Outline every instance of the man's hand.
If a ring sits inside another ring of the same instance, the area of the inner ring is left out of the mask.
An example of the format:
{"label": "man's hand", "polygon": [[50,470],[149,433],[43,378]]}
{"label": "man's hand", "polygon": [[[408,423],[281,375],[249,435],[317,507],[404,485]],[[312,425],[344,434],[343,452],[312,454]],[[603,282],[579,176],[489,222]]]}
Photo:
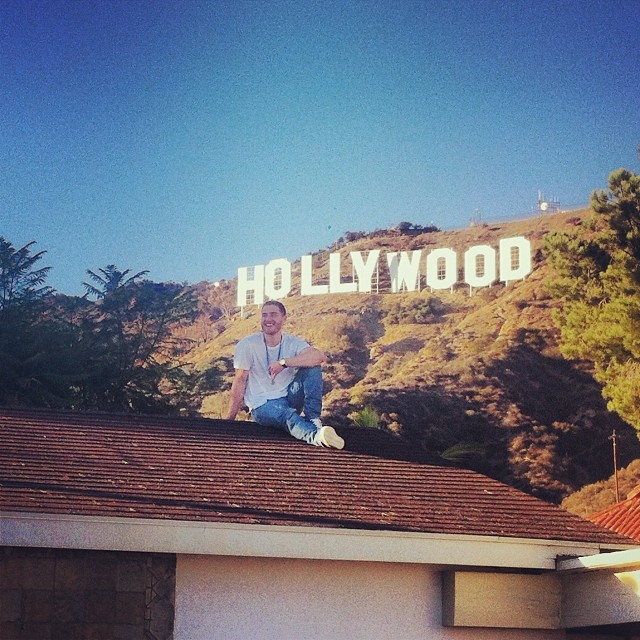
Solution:
{"label": "man's hand", "polygon": [[268,370],[270,375],[272,379],[274,378],[286,368],[288,368],[282,365],[277,361],[269,364]]}

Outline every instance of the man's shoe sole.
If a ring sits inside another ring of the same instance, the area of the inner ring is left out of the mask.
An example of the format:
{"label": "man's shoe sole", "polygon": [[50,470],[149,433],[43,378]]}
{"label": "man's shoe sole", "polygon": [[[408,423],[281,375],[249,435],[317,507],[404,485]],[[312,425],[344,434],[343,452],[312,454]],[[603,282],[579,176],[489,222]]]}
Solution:
{"label": "man's shoe sole", "polygon": [[337,434],[335,430],[331,427],[323,426],[320,431],[321,435],[320,440],[323,446],[325,446],[337,449],[343,449],[345,443],[343,439]]}

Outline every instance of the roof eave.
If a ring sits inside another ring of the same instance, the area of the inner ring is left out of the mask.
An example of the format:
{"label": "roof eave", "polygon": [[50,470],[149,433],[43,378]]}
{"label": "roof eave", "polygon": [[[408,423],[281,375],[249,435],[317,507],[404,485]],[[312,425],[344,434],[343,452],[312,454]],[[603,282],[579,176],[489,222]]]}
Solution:
{"label": "roof eave", "polygon": [[1,543],[7,546],[104,550],[283,558],[428,564],[440,567],[486,567],[547,570],[555,570],[557,558],[563,556],[588,556],[605,551],[630,549],[634,545],[612,544],[457,534],[443,534],[270,525],[216,523],[210,522],[18,512],[0,512]]}

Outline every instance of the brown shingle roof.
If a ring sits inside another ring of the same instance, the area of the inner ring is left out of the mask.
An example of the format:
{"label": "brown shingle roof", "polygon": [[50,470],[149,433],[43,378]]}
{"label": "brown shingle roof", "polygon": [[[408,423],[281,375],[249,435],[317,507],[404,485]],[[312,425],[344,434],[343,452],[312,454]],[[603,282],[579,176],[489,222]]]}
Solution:
{"label": "brown shingle roof", "polygon": [[[205,419],[11,410],[0,410],[0,510],[12,511],[286,525],[425,532],[443,534],[469,534],[616,544],[627,544],[627,540],[588,521],[485,476],[469,470],[372,456],[352,451],[348,432],[346,450],[338,451],[314,447],[255,424]],[[362,440],[362,430],[351,441]]]}
{"label": "brown shingle roof", "polygon": [[622,535],[640,542],[640,495],[635,491],[627,499],[590,516],[589,520]]}

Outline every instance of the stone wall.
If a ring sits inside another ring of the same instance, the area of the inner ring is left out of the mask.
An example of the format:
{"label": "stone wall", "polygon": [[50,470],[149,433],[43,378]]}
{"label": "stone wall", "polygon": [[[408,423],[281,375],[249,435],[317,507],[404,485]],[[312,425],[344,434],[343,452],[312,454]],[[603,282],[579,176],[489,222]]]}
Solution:
{"label": "stone wall", "polygon": [[120,552],[0,547],[0,638],[6,640],[171,640],[173,636],[175,589],[175,555]]}

